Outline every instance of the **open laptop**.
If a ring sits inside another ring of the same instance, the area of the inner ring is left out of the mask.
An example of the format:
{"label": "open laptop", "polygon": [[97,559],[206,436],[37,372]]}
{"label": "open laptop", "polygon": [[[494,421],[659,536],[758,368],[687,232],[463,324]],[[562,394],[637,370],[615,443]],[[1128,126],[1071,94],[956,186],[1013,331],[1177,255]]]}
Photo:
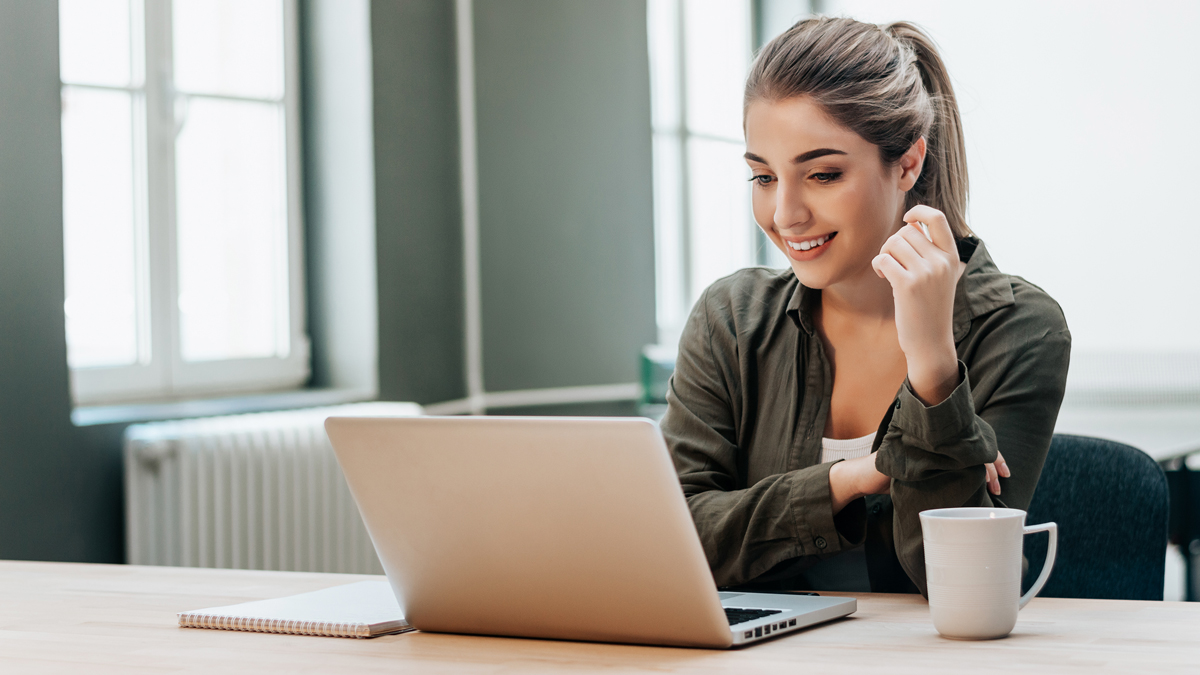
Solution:
{"label": "open laptop", "polygon": [[409,623],[423,631],[719,648],[746,644],[850,614],[857,609],[854,598],[718,592],[658,426],[645,419],[458,417],[384,418],[331,417],[325,427],[388,578]]}

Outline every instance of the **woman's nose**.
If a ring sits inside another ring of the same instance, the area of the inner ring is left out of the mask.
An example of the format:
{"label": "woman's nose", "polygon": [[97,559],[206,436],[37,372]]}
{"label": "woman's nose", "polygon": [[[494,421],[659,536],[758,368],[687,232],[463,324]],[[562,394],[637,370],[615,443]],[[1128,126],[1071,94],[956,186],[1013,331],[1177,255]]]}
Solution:
{"label": "woman's nose", "polygon": [[777,229],[786,229],[795,225],[807,223],[811,218],[811,213],[797,186],[781,181],[778,185],[775,196],[776,200],[774,218],[774,223]]}

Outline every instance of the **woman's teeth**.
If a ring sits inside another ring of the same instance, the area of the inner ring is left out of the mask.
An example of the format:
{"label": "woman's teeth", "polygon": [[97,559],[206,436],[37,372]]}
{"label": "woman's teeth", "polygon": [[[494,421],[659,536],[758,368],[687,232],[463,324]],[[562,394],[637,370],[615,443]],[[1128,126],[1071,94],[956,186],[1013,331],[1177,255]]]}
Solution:
{"label": "woman's teeth", "polygon": [[824,244],[833,237],[833,234],[829,234],[816,239],[800,242],[787,242],[793,249],[805,251],[818,247]]}

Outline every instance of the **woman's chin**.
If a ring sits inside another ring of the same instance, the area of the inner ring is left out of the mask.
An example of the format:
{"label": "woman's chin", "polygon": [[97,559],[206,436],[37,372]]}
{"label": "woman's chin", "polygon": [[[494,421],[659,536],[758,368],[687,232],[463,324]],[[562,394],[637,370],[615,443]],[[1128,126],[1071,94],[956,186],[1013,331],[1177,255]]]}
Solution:
{"label": "woman's chin", "polygon": [[828,271],[820,269],[815,264],[798,262],[793,260],[790,265],[795,275],[801,284],[808,288],[819,290],[826,288],[834,282]]}
{"label": "woman's chin", "polygon": [[790,265],[799,282],[806,287],[817,290],[824,290],[837,285],[849,282],[854,284],[879,280],[871,264],[873,256],[868,252],[842,250],[832,255],[825,255],[809,261],[790,260]]}

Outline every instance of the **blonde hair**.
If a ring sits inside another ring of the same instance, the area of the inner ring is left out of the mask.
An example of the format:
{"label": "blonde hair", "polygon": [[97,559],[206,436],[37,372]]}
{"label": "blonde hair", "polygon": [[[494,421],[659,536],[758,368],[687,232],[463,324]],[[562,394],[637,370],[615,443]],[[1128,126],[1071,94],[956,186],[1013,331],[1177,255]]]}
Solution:
{"label": "blonde hair", "polygon": [[810,96],[831,118],[878,147],[883,164],[891,166],[923,135],[928,146],[921,175],[906,197],[906,208],[923,203],[943,211],[957,239],[972,234],[966,222],[968,180],[965,147],[961,119],[949,75],[932,39],[914,23],[896,22],[881,26],[843,18],[819,17],[802,20],[764,46],[755,59],[745,86],[744,111],[755,100],[780,101],[799,96]]}

